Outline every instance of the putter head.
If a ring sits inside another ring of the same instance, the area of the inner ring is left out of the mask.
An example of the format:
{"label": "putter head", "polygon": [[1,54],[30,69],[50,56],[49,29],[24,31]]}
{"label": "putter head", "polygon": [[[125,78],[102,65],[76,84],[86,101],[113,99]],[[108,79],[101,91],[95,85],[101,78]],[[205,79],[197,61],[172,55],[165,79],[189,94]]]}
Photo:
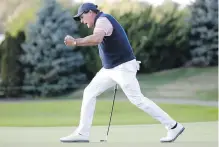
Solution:
{"label": "putter head", "polygon": [[107,142],[107,140],[100,140],[100,142]]}

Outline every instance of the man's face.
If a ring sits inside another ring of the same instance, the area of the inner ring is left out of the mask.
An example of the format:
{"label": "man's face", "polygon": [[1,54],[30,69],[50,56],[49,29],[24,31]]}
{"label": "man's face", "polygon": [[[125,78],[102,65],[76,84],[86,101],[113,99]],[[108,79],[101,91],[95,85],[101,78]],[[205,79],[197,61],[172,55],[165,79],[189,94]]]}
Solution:
{"label": "man's face", "polygon": [[94,26],[94,20],[95,16],[93,12],[89,11],[88,13],[83,13],[80,17],[80,19],[81,23],[86,24],[88,28],[90,28]]}

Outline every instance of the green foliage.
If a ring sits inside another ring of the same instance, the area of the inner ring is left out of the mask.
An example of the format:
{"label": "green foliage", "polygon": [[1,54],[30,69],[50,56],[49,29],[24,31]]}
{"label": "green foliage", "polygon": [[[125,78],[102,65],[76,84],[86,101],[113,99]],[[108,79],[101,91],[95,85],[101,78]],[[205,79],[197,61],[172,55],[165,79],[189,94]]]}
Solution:
{"label": "green foliage", "polygon": [[194,3],[191,7],[191,13],[192,15],[190,21],[189,21],[192,28],[190,34],[189,40],[190,40],[191,53],[192,59],[187,64],[190,66],[201,66],[218,65],[218,1],[216,0],[198,0],[194,2]]}
{"label": "green foliage", "polygon": [[179,23],[181,23],[185,25],[186,25],[188,24],[184,21],[190,16],[190,13],[187,7],[181,8],[179,4],[171,0],[164,0],[162,4],[155,7],[153,7],[152,14],[153,17],[158,21],[162,19],[164,13],[170,13],[174,10],[172,9],[180,8],[176,10],[178,11],[175,11],[175,15],[181,15],[181,17],[179,19]]}
{"label": "green foliage", "polygon": [[[149,4],[145,2],[141,2],[130,0],[122,0],[119,2],[113,3],[106,1],[102,0],[104,1],[99,7],[100,9],[106,13],[114,13],[114,11],[116,15],[123,15],[125,13],[130,12],[134,12],[132,13],[138,12],[144,10],[144,8],[148,6]],[[116,8],[115,6],[116,4]]]}
{"label": "green foliage", "polygon": [[23,91],[32,95],[51,96],[55,96],[63,94],[70,92],[79,87],[83,84],[86,79],[85,75],[80,72],[80,69],[84,63],[84,59],[80,52],[74,52],[71,47],[66,47],[64,43],[64,37],[67,35],[71,35],[77,38],[78,25],[74,23],[72,17],[71,13],[67,10],[63,10],[62,6],[54,0],[47,0],[44,5],[37,14],[38,14],[37,18],[36,23],[29,26],[27,34],[28,37],[26,41],[22,46],[24,53],[21,57],[21,61],[24,67],[25,74]]}
{"label": "green foliage", "polygon": [[34,21],[36,12],[36,10],[39,8],[35,6],[36,7],[33,7],[25,9],[19,13],[16,17],[14,17],[11,21],[7,22],[6,28],[7,32],[9,32],[12,36],[16,36],[19,31],[21,30],[25,30],[25,29],[30,22]]}
{"label": "green foliage", "polygon": [[8,32],[13,36],[16,36],[18,32],[24,30],[26,26],[29,22],[34,20],[36,11],[39,7],[41,2],[41,0],[28,0],[30,1],[22,0],[6,0],[8,1],[3,0],[5,1],[0,1],[0,22],[5,25],[3,29]]}
{"label": "green foliage", "polygon": [[188,37],[187,39],[188,28],[186,28],[184,24],[179,24],[179,22],[182,18],[182,15],[179,13],[175,13],[179,11],[176,6],[170,11],[163,12],[159,19],[155,18],[153,13],[153,7],[152,6],[145,8],[145,10],[138,14],[131,12],[125,14],[118,18],[128,35],[130,41],[137,59],[142,61],[141,72],[152,72],[160,70],[174,68],[182,66],[188,58]]}
{"label": "green foliage", "polygon": [[[43,1],[44,0],[1,0],[0,3],[0,32],[5,32],[2,30],[5,30],[11,34],[12,36],[16,36],[16,35],[20,30],[24,30],[27,27],[28,23],[29,23],[35,20],[35,14],[39,8],[40,8]],[[71,6],[71,0],[57,0],[61,3],[66,6]]]}
{"label": "green foliage", "polygon": [[2,83],[0,83],[1,88],[0,90],[3,91],[4,95],[12,97],[16,97],[20,95],[21,93],[21,91],[20,86],[22,85],[23,75],[21,65],[19,61],[19,57],[22,52],[22,50],[20,44],[22,44],[24,42],[25,38],[24,32],[20,32],[14,37],[12,36],[8,33],[6,33],[6,37],[1,46],[2,54],[1,65],[1,69]]}

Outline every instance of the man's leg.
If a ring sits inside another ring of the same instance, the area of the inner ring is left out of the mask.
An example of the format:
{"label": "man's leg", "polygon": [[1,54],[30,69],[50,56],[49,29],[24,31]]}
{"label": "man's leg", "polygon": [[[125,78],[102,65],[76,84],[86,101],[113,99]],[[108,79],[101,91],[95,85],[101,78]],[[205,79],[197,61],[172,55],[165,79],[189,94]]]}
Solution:
{"label": "man's leg", "polygon": [[[120,86],[128,98],[131,102],[132,103],[145,112],[152,116],[152,117],[160,122],[169,130],[172,128],[176,127],[176,121],[174,120],[165,112],[157,105],[152,101],[144,96],[141,92],[140,88],[136,75],[137,69],[136,72],[132,72],[124,69],[123,70],[115,68],[114,70],[111,70],[110,77],[111,75],[112,79],[116,81]],[[171,138],[165,138],[164,140],[170,141],[174,139],[175,141],[174,133],[171,140]],[[130,64],[130,69],[132,68],[133,70],[133,65]]]}
{"label": "man's leg", "polygon": [[94,78],[91,82],[85,89],[84,91],[82,105],[81,110],[80,123],[78,128],[77,131],[82,134],[87,136],[89,135],[89,131],[92,123],[93,117],[94,112],[96,103],[96,97],[100,95],[102,93],[109,88],[114,86],[116,83],[104,72],[106,72],[103,68]]}
{"label": "man's leg", "polygon": [[114,86],[116,83],[104,72],[107,72],[103,69],[101,69],[92,80],[89,85],[85,88],[83,95],[80,117],[80,122],[78,127],[74,133],[74,135],[73,135],[69,135],[73,137],[61,138],[61,141],[70,140],[73,138],[74,141],[74,137],[75,133],[76,135],[79,134],[88,138],[88,137],[90,133],[90,129],[92,124],[93,118],[96,102],[96,97],[109,88]]}

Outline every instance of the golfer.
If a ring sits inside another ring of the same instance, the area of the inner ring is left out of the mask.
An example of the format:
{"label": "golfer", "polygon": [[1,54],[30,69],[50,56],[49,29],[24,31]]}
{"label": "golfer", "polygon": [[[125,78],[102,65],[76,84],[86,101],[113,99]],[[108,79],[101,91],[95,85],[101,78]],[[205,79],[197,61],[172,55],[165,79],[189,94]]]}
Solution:
{"label": "golfer", "polygon": [[131,103],[135,105],[142,110],[164,125],[167,130],[167,136],[160,139],[161,142],[172,142],[184,131],[184,127],[173,119],[157,105],[152,101],[144,96],[141,91],[136,75],[137,71],[139,70],[139,66],[140,62],[136,61],[136,57],[134,56],[133,51],[126,34],[124,30],[117,20],[112,16],[108,14],[101,12],[95,4],[91,3],[83,3],[78,10],[78,14],[73,17],[75,21],[79,21],[84,24],[89,28],[94,28],[93,34],[83,38],[74,38],[68,35],[65,37],[64,42],[67,46],[94,46],[98,45],[99,51],[99,55],[101,59],[103,67],[97,73],[90,83],[84,90],[80,116],[80,121],[79,125],[75,131],[68,136],[60,138],[60,141],[65,142],[89,142],[90,129],[92,125],[92,122],[95,109],[96,101],[96,97],[102,93],[106,90],[118,84],[125,94]]}

